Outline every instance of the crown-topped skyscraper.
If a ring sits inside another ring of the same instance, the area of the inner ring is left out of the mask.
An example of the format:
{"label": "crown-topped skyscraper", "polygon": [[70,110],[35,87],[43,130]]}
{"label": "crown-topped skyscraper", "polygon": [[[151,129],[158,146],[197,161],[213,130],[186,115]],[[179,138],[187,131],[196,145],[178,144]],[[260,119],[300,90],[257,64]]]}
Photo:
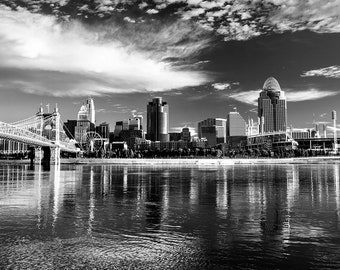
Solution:
{"label": "crown-topped skyscraper", "polygon": [[286,97],[284,91],[282,91],[280,86],[277,80],[273,77],[269,77],[265,82],[262,90],[258,99],[258,116],[260,120],[260,133],[277,132],[285,132],[287,127],[287,106]]}

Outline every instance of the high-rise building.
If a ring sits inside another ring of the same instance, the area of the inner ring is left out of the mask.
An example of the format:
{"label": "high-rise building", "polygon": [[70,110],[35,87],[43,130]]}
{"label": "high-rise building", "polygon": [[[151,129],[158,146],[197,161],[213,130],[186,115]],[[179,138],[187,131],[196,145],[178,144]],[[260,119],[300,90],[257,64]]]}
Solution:
{"label": "high-rise building", "polygon": [[287,106],[286,97],[284,91],[282,91],[278,82],[275,78],[271,77],[264,82],[263,89],[260,93],[258,100],[258,116],[260,119],[260,133],[277,132],[281,131],[286,132],[287,124]]}
{"label": "high-rise building", "polygon": [[86,102],[86,104],[88,112],[88,119],[91,123],[95,124],[95,109],[94,102],[92,98],[88,98]]}
{"label": "high-rise building", "polygon": [[224,143],[226,142],[226,119],[218,118],[209,118],[207,119],[202,121],[198,123],[198,135],[200,139],[202,138],[206,138],[208,144],[211,148],[217,144]]}
{"label": "high-rise building", "polygon": [[79,112],[78,113],[77,120],[80,121],[85,120],[89,120],[89,117],[88,110],[87,106],[83,104],[80,108]]}
{"label": "high-rise building", "polygon": [[77,122],[75,127],[74,128],[74,138],[79,142],[81,142],[87,132],[91,131],[95,131],[95,126],[94,121],[95,123],[95,118],[94,103],[92,98],[88,98],[86,102],[86,103],[81,106],[77,116]]}
{"label": "high-rise building", "polygon": [[77,120],[88,120],[92,123],[95,124],[95,109],[94,102],[92,98],[88,98],[86,101],[86,104],[83,104],[79,110]]}
{"label": "high-rise building", "polygon": [[232,112],[230,112],[227,116],[227,136],[246,136],[246,123],[242,116],[236,110]]}
{"label": "high-rise building", "polygon": [[147,138],[152,141],[169,141],[169,108],[167,102],[163,102],[161,97],[153,98],[152,102],[149,102],[147,106]]}

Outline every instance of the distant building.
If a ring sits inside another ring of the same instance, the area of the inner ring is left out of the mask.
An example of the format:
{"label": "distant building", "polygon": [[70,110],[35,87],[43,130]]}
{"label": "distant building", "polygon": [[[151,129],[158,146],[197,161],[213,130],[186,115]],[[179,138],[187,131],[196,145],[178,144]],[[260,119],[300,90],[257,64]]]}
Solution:
{"label": "distant building", "polygon": [[81,142],[85,137],[86,132],[95,131],[95,127],[94,123],[93,123],[88,120],[78,120],[75,129],[75,134],[74,138],[77,142]]}
{"label": "distant building", "polygon": [[147,104],[147,139],[154,141],[169,141],[169,107],[167,103],[162,101],[162,97],[157,97]]}
{"label": "distant building", "polygon": [[86,103],[81,106],[79,111],[78,112],[77,116],[77,120],[69,120],[65,124],[65,130],[66,134],[77,141],[80,142],[87,132],[94,131],[96,131],[95,122],[95,111],[94,102],[92,98],[87,98]]}
{"label": "distant building", "polygon": [[230,112],[227,116],[227,137],[232,136],[246,136],[246,123],[242,116],[236,110],[232,112]]}
{"label": "distant building", "polygon": [[258,116],[260,119],[260,133],[281,132],[281,131],[286,132],[287,126],[287,106],[286,97],[284,91],[282,91],[278,82],[274,77],[269,77],[265,82],[262,90],[258,99]]}
{"label": "distant building", "polygon": [[191,143],[192,148],[206,148],[208,146],[208,142],[206,138],[201,138],[201,139],[196,137],[194,138],[193,139]]}
{"label": "distant building", "polygon": [[117,121],[115,125],[114,133],[114,137],[117,138],[118,138],[120,133],[123,129],[123,121]]}
{"label": "distant building", "polygon": [[182,129],[181,136],[181,140],[188,142],[192,141],[191,140],[191,134],[189,128],[185,127]]}
{"label": "distant building", "polygon": [[141,140],[139,139],[144,139],[144,132],[142,128],[143,118],[140,114],[139,116],[135,116],[126,120],[116,122],[115,129],[113,135],[114,136],[110,138],[110,141],[125,141],[130,148],[132,148],[136,149],[136,144],[138,144]]}
{"label": "distant building", "polygon": [[258,135],[259,133],[259,123],[261,121],[258,121],[258,123],[254,122],[254,120],[252,119],[248,119],[247,130],[246,134],[247,136]]}
{"label": "distant building", "polygon": [[181,133],[179,132],[170,132],[169,135],[169,140],[172,141],[177,141],[181,140]]}
{"label": "distant building", "polygon": [[99,126],[96,126],[96,132],[103,138],[105,138],[109,139],[110,129],[109,124],[106,122],[101,123]]}
{"label": "distant building", "polygon": [[199,138],[206,138],[208,143],[208,146],[212,147],[218,145],[216,144],[225,143],[226,141],[226,119],[220,118],[209,118],[207,119],[202,121],[198,123],[198,132]]}

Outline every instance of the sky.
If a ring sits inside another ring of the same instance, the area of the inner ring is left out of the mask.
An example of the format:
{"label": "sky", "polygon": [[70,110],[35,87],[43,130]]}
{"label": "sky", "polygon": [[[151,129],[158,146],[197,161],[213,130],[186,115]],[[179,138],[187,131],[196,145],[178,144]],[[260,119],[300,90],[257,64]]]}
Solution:
{"label": "sky", "polygon": [[79,108],[89,95],[95,100],[97,124],[104,121],[109,122],[112,130],[116,121],[124,120],[135,114],[143,114],[146,122],[146,105],[154,97],[160,96],[169,104],[170,116],[170,131],[178,131],[188,126],[194,132],[198,121],[213,117],[225,118],[235,106],[246,121],[250,118],[257,120],[257,97],[266,79],[271,76],[277,79],[282,89],[286,92],[288,111],[288,125],[298,128],[312,127],[313,122],[331,123],[331,110],[340,111],[340,0],[251,0],[214,0],[210,1],[192,0],[153,0],[145,1],[133,0],[0,0],[0,121],[10,123],[34,115],[42,102],[46,111],[49,103],[51,110],[57,103],[63,121],[76,118]]}

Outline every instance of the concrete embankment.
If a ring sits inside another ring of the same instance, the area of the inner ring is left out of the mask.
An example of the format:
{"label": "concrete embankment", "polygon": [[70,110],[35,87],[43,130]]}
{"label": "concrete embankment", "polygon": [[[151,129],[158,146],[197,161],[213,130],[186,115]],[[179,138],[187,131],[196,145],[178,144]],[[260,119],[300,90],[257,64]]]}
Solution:
{"label": "concrete embankment", "polygon": [[340,163],[340,157],[311,157],[307,158],[285,158],[279,159],[263,158],[235,159],[231,159],[227,158],[223,159],[197,159],[193,158],[171,159],[164,158],[154,159],[132,159],[128,158],[106,159],[62,159],[62,164],[107,164],[130,165],[217,165],[226,165],[249,164],[311,164]]}
{"label": "concrete embankment", "polygon": [[[178,158],[173,159],[163,158],[147,159],[117,158],[108,159],[92,158],[79,158],[61,159],[62,164],[98,164],[105,165],[103,164],[122,165],[179,165],[190,166],[194,165],[203,166],[207,166],[234,165],[243,164],[247,165],[254,164],[254,165],[259,164],[333,164],[340,163],[340,156],[332,156],[330,157],[287,158],[276,159],[274,158],[255,158],[233,159],[227,158],[219,159],[209,158],[205,159],[201,158],[200,159],[190,158]],[[28,164],[31,162],[28,160],[0,160],[0,164]]]}

